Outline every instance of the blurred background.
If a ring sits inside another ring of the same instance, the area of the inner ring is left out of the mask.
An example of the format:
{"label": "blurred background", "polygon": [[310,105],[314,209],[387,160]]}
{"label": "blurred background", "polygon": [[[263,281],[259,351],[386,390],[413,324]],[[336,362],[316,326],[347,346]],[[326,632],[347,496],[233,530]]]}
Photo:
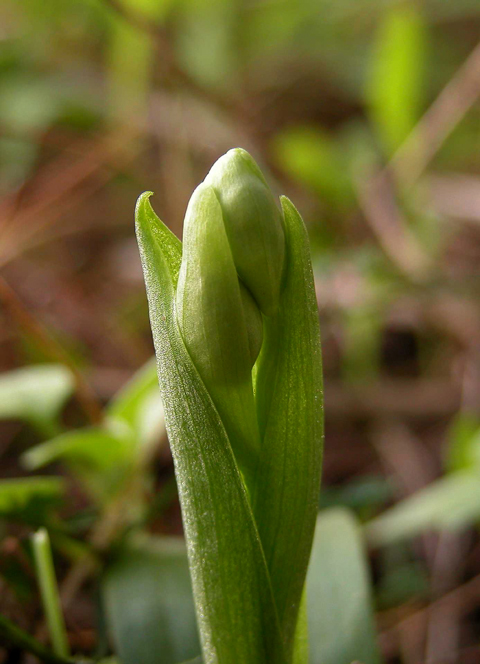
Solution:
{"label": "blurred background", "polygon": [[[134,202],[144,189],[156,192],[151,201],[158,214],[179,238],[188,197],[219,156],[235,145],[247,148],[268,173],[277,191],[291,197],[303,215],[310,234],[323,340],[326,410],[326,447],[321,508],[342,504],[354,510],[363,525],[368,549],[380,643],[386,662],[480,662],[480,269],[480,3],[476,0],[114,0],[0,0],[0,324],[0,612],[42,639],[42,619],[27,538],[33,529],[46,524],[51,532],[72,649],[109,653],[99,603],[97,558],[106,559],[124,534],[138,527],[154,537],[182,534],[174,476],[150,358],[153,352],[144,286],[133,227]],[[23,662],[21,653],[0,649],[0,662]]]}

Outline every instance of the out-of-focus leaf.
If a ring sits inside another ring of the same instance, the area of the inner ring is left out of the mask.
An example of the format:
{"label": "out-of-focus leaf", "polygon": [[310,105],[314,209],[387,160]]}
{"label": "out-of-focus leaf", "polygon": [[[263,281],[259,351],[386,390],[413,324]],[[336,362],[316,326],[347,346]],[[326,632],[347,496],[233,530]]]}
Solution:
{"label": "out-of-focus leaf", "polygon": [[53,88],[51,81],[42,79],[38,75],[34,78],[27,76],[10,77],[3,81],[0,90],[0,121],[12,131],[19,134],[25,132],[43,130],[57,118],[60,110],[60,100],[58,95],[52,94]]}
{"label": "out-of-focus leaf", "polygon": [[114,397],[110,403],[107,410],[110,417],[122,419],[135,428],[138,416],[138,412],[145,397],[153,390],[158,388],[158,381],[155,358],[152,358],[138,370],[128,382]]}
{"label": "out-of-focus leaf", "polygon": [[383,546],[403,539],[415,537],[422,532],[432,530],[454,530],[474,524],[480,517],[480,474],[470,471],[458,471],[438,480],[399,503],[371,521],[366,526],[366,534],[370,543],[375,546]]}
{"label": "out-of-focus leaf", "polygon": [[[420,598],[427,599],[429,595],[430,585],[427,571],[419,562],[413,562],[409,560],[405,562],[396,560],[387,565],[387,570],[383,572],[381,580],[377,586],[375,595],[376,599],[376,605],[382,609],[386,609],[398,606],[411,600]],[[394,548],[398,550],[398,543]]]}
{"label": "out-of-focus leaf", "polygon": [[152,445],[160,439],[165,429],[163,407],[159,393],[154,362],[148,362],[131,380],[112,401],[106,412],[106,417],[104,426],[90,427],[64,433],[27,451],[22,458],[26,467],[32,471],[58,460],[64,461],[80,479],[95,498],[103,500],[120,488],[121,484],[145,459]]}
{"label": "out-of-focus leaf", "polygon": [[123,549],[115,560],[107,566],[102,583],[102,589],[108,626],[112,636],[116,653],[123,664],[176,664],[199,653],[200,649],[186,549],[184,541],[168,538],[149,538],[129,545]]}
{"label": "out-of-focus leaf", "polygon": [[107,414],[111,419],[120,420],[128,425],[140,446],[148,448],[160,438],[165,431],[165,423],[163,406],[159,391],[155,360],[154,358],[143,366],[114,398],[107,409]]}
{"label": "out-of-focus leaf", "polygon": [[393,487],[391,483],[383,477],[378,476],[366,476],[350,482],[344,486],[336,487],[323,487],[320,496],[320,506],[322,509],[339,506],[347,507],[359,513],[362,519],[365,512],[370,512],[374,509],[376,514],[379,507],[383,506],[393,497]]}
{"label": "out-of-focus leaf", "polygon": [[376,42],[374,46],[372,68],[366,91],[366,102],[376,129],[388,155],[395,151],[408,135],[419,117],[423,100],[424,84],[425,26],[416,4],[407,2],[389,5],[380,26]]}
{"label": "out-of-focus leaf", "polygon": [[384,322],[381,314],[376,307],[368,303],[343,310],[343,370],[346,381],[357,383],[378,378],[380,367],[382,334]]}
{"label": "out-of-focus leaf", "polygon": [[108,47],[107,67],[109,87],[109,98],[111,115],[113,120],[123,122],[133,127],[137,121],[145,117],[150,81],[150,73],[152,68],[153,44],[149,36],[122,20],[113,22]]}
{"label": "out-of-focus leaf", "polygon": [[177,51],[180,62],[190,72],[192,76],[205,86],[228,87],[233,88],[238,80],[238,53],[235,48],[235,40],[240,23],[236,3],[225,0],[213,2],[202,2],[195,0],[183,15],[182,30],[177,33]]}
{"label": "out-of-focus leaf", "polygon": [[61,478],[53,477],[32,477],[25,478],[2,480],[0,484],[0,518],[20,519],[29,524],[36,525],[42,522],[48,510],[60,501],[64,492],[64,484]]}
{"label": "out-of-focus leaf", "polygon": [[446,451],[446,466],[448,470],[460,470],[478,468],[480,467],[480,422],[478,417],[472,413],[460,412],[455,418],[450,427],[447,436],[448,447]]}
{"label": "out-of-focus leaf", "polygon": [[[134,127],[145,118],[155,55],[154,40],[140,28],[120,16],[118,12],[113,12],[111,18],[110,33],[107,45],[107,72],[109,87],[110,109],[114,120],[125,122]],[[125,8],[126,13],[132,12],[134,16],[144,17],[154,25],[162,20],[174,0],[119,0],[119,6]]]}
{"label": "out-of-focus leaf", "polygon": [[113,491],[126,474],[131,456],[132,443],[128,436],[123,438],[120,431],[116,434],[100,427],[93,427],[68,432],[30,449],[23,455],[22,460],[25,466],[30,470],[35,470],[55,461],[61,460],[67,463],[74,473],[80,477],[90,491],[97,497],[107,496]]}
{"label": "out-of-focus leaf", "polygon": [[106,470],[128,456],[128,447],[125,440],[99,427],[91,427],[65,433],[51,440],[36,446],[27,451],[23,456],[24,464],[31,470],[35,470],[59,459],[64,459],[82,465],[87,469]]}
{"label": "out-of-focus leaf", "polygon": [[161,222],[152,210],[147,192],[138,201],[136,213],[137,233],[149,301],[151,323],[156,349],[170,443],[174,459],[184,522],[194,594],[204,657],[207,662],[262,664],[273,661],[285,662],[284,649],[264,555],[243,483],[231,446],[216,410],[187,352],[175,321],[174,296],[181,259],[181,244]]}
{"label": "out-of-focus leaf", "polygon": [[353,191],[348,168],[341,148],[336,144],[335,139],[316,127],[300,126],[284,130],[275,137],[272,148],[277,161],[281,168],[292,178],[312,189],[321,196],[326,198],[328,202],[344,210],[353,200]]}
{"label": "out-of-focus leaf", "polygon": [[319,514],[307,580],[307,595],[311,664],[350,664],[356,660],[365,664],[378,664],[381,660],[376,640],[369,575],[360,527],[351,512],[341,508],[334,508]]}
{"label": "out-of-focus leaf", "polygon": [[55,428],[57,416],[74,389],[74,380],[70,371],[62,365],[49,365],[45,364],[26,367],[2,374],[0,378],[0,419],[19,419],[27,421],[38,427],[43,431]]}

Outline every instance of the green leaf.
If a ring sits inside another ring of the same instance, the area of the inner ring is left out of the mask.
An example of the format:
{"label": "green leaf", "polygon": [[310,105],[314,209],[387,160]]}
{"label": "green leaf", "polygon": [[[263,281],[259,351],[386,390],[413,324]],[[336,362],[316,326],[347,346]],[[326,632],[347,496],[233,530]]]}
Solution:
{"label": "green leaf", "polygon": [[170,538],[145,538],[128,544],[106,568],[102,581],[102,591],[108,627],[111,632],[116,653],[123,664],[176,664],[182,660],[194,657],[200,650],[186,549],[183,540]]}
{"label": "green leaf", "polygon": [[355,661],[365,664],[378,664],[381,660],[376,640],[370,583],[364,546],[359,525],[351,512],[342,508],[334,508],[320,513],[318,517],[312,554],[307,579],[307,591],[311,664],[350,664]]}
{"label": "green leaf", "polygon": [[460,412],[455,417],[448,430],[447,439],[448,445],[446,459],[446,467],[450,470],[456,471],[460,470],[480,468],[480,422],[478,416],[468,412]]}
{"label": "green leaf", "polygon": [[63,365],[46,364],[26,367],[9,372],[0,376],[0,419],[18,419],[26,421],[38,427],[42,430],[49,430],[56,426],[56,420],[62,408],[74,389],[74,380],[70,371]]}
{"label": "green leaf", "polygon": [[347,484],[337,487],[330,487],[322,489],[320,500],[320,508],[328,508],[336,506],[341,506],[349,508],[356,512],[363,520],[374,515],[392,499],[394,492],[394,488],[392,482],[382,477],[373,475],[371,476],[366,475],[360,478],[352,480]]}
{"label": "green leaf", "polygon": [[184,346],[175,318],[175,290],[181,258],[181,244],[156,216],[150,206],[148,193],[140,196],[136,211],[137,234],[148,295],[151,323],[157,356],[159,375],[168,433],[176,470],[198,621],[205,664],[262,664],[285,661],[283,645],[263,552],[242,479],[224,428],[209,395]]}
{"label": "green leaf", "polygon": [[342,312],[342,353],[343,375],[346,382],[360,384],[366,381],[372,381],[378,378],[380,369],[382,336],[384,325],[383,317],[376,304],[360,302],[362,303],[350,307]]}
{"label": "green leaf", "polygon": [[349,169],[344,147],[331,136],[315,127],[301,126],[289,127],[276,135],[272,146],[274,154],[280,166],[290,177],[306,186],[327,200],[328,203],[343,210],[351,206],[354,199]]}
{"label": "green leaf", "polygon": [[21,520],[33,525],[44,523],[48,509],[59,503],[64,492],[64,484],[62,478],[52,477],[42,477],[36,477],[2,480],[0,484],[0,517]]}
{"label": "green leaf", "polygon": [[318,314],[307,233],[301,218],[291,202],[283,197],[287,253],[283,288],[277,315],[264,318],[264,345],[257,364],[256,381],[256,397],[262,441],[260,460],[255,488],[252,492],[252,504],[272,582],[272,586],[285,642],[290,643],[293,639],[314,533],[320,487],[323,443],[323,405],[321,353]]}
{"label": "green leaf", "polygon": [[158,381],[155,358],[153,358],[145,363],[113,398],[108,407],[107,411],[110,417],[124,420],[134,428],[136,424],[138,416],[138,412],[144,399],[153,390],[158,388]]}
{"label": "green leaf", "polygon": [[399,503],[371,521],[365,527],[367,536],[370,543],[375,546],[383,546],[404,539],[414,537],[425,531],[454,530],[472,525],[480,518],[480,473],[467,470],[453,473],[436,481]]}
{"label": "green leaf", "polygon": [[371,75],[368,81],[366,92],[366,100],[373,121],[388,155],[395,151],[406,138],[419,118],[424,88],[423,72],[425,44],[425,29],[421,15],[413,3],[395,3],[388,8],[380,28],[374,50]]}
{"label": "green leaf", "polygon": [[61,605],[49,534],[45,527],[41,527],[32,537],[32,546],[35,569],[42,605],[46,620],[49,636],[53,651],[58,657],[69,658],[70,654],[69,644],[64,617]]}
{"label": "green leaf", "polygon": [[129,467],[132,456],[132,442],[129,437],[122,436],[123,431],[114,432],[98,427],[91,427],[64,433],[53,439],[29,449],[22,457],[22,461],[29,470],[35,470],[53,462],[59,460],[66,462],[74,473],[78,475],[88,489],[96,498],[105,498],[115,490],[123,479]]}
{"label": "green leaf", "polygon": [[162,401],[159,392],[155,358],[151,358],[144,366],[139,369],[131,379],[111,401],[106,411],[108,418],[112,420],[119,420],[129,426],[140,446],[147,449],[161,438],[165,428],[165,421]]}
{"label": "green leaf", "polygon": [[309,649],[308,626],[307,605],[306,586],[304,588],[298,613],[293,650],[292,664],[309,664]]}

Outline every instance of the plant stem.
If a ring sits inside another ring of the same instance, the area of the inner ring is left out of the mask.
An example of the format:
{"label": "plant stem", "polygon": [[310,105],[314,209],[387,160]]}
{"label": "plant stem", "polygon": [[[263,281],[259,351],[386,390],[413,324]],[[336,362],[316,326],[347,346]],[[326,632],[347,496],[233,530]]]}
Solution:
{"label": "plant stem", "polygon": [[71,664],[71,660],[58,655],[46,648],[35,639],[14,624],[5,617],[0,615],[0,640],[8,642],[26,651],[31,653],[47,664]]}
{"label": "plant stem", "polygon": [[42,602],[46,618],[51,641],[54,653],[59,657],[68,658],[69,654],[68,640],[57,587],[49,537],[46,529],[43,528],[33,535],[33,547],[36,571],[41,594]]}

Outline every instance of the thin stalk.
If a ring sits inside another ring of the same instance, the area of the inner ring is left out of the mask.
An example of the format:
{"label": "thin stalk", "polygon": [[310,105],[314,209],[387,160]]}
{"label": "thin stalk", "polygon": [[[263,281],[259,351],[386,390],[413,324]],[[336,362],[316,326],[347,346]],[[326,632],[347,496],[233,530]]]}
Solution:
{"label": "thin stalk", "polygon": [[36,571],[40,590],[43,607],[45,614],[53,650],[58,657],[69,658],[69,648],[67,634],[56,581],[50,542],[47,530],[42,527],[33,537],[33,547]]}
{"label": "thin stalk", "polygon": [[35,639],[14,624],[5,617],[0,615],[0,641],[9,643],[19,648],[36,656],[38,659],[47,664],[71,664],[72,660],[58,655],[46,648]]}

